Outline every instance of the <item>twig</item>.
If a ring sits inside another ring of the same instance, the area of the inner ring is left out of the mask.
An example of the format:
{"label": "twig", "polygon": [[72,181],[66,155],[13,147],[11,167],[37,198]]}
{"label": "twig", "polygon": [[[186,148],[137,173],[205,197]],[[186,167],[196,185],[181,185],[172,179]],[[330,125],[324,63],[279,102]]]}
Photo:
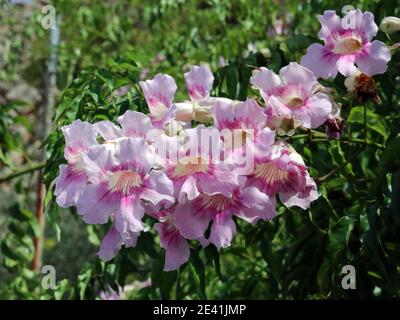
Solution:
{"label": "twig", "polygon": [[35,165],[15,171],[9,174],[2,177],[0,177],[0,183],[8,181],[18,177],[44,168],[45,164],[44,163],[40,163]]}

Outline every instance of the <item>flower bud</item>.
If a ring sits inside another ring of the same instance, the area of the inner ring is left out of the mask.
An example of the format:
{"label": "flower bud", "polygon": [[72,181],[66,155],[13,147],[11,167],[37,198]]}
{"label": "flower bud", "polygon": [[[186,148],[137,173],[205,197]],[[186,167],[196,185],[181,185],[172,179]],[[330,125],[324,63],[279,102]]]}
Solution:
{"label": "flower bud", "polygon": [[325,129],[328,139],[340,139],[340,138],[343,133],[345,126],[345,121],[339,117],[330,116],[325,122]]}
{"label": "flower bud", "polygon": [[395,32],[400,31],[400,18],[391,16],[383,19],[380,25],[380,30],[388,34],[390,34]]}

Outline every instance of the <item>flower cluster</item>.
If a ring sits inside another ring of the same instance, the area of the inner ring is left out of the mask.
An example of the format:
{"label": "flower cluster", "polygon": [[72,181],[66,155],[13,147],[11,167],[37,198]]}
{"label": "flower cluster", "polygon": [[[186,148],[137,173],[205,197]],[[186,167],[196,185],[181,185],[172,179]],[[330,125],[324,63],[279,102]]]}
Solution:
{"label": "flower cluster", "polygon": [[177,86],[171,75],[157,74],[153,79],[139,82],[150,112],[149,115],[129,110],[117,119],[118,125],[106,120],[92,124],[78,120],[62,128],[66,140],[65,157],[67,164],[60,165],[60,173],[56,180],[55,196],[60,207],[76,206],[77,212],[87,224],[109,224],[110,228],[102,241],[98,254],[102,260],[111,260],[122,246],[131,247],[135,246],[140,233],[146,231],[145,221],[154,220],[153,226],[160,236],[160,245],[166,251],[164,271],[174,270],[189,260],[189,241],[198,241],[203,247],[213,243],[218,249],[229,246],[236,232],[235,216],[252,224],[272,219],[277,214],[275,210],[277,197],[285,207],[297,206],[306,209],[318,198],[317,188],[301,156],[284,140],[278,137],[299,127],[310,129],[334,123],[332,136],[341,136],[338,109],[328,89],[321,86],[316,79],[320,76],[335,76],[337,71],[349,75],[356,63],[365,72],[383,72],[389,59],[384,45],[378,41],[370,42],[376,31],[372,15],[355,10],[347,14],[355,19],[354,29],[343,28],[339,18],[331,11],[326,11],[320,19],[322,26],[319,36],[326,41],[325,46],[312,44],[303,60],[303,65],[292,63],[280,70],[279,75],[266,68],[255,70],[250,81],[254,88],[258,89],[266,105],[261,107],[256,100],[234,101],[221,97],[211,97],[214,75],[205,65],[192,67],[185,77],[189,99],[183,102],[174,102]]}

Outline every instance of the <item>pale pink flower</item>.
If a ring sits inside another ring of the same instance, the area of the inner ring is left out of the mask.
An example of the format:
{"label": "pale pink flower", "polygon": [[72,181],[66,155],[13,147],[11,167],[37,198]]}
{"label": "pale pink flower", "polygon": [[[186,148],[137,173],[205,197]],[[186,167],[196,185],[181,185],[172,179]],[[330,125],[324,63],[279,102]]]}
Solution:
{"label": "pale pink flower", "polygon": [[150,115],[154,125],[162,127],[171,116],[174,109],[173,101],[177,88],[175,81],[171,76],[164,74],[157,74],[153,79],[139,82],[141,87],[149,109],[150,111]]}
{"label": "pale pink flower", "polygon": [[259,90],[266,104],[266,113],[268,117],[268,122],[281,124],[283,119],[293,119],[299,121],[304,128],[315,128],[324,123],[332,109],[332,105],[328,95],[318,91],[318,83],[312,72],[306,68],[296,63],[291,62],[288,66],[282,68],[279,73],[279,76],[269,69],[262,67],[254,72],[250,81],[253,86]]}
{"label": "pale pink flower", "polygon": [[275,200],[264,193],[260,192],[256,187],[245,187],[245,177],[241,177],[239,184],[229,196],[218,193],[210,195],[202,193],[194,199],[179,203],[175,211],[175,223],[183,236],[188,239],[197,239],[202,238],[212,220],[211,232],[208,240],[215,245],[218,249],[229,246],[236,232],[236,226],[232,218],[235,215],[251,223],[254,223],[261,219],[266,220],[272,219],[276,215],[275,208]]}
{"label": "pale pink flower", "polygon": [[172,183],[164,173],[159,170],[154,170],[155,158],[145,140],[141,138],[128,138],[121,141],[113,154],[105,145],[93,146],[83,158],[89,183],[83,191],[77,202],[78,213],[83,216],[83,220],[89,224],[103,224],[108,222],[109,218],[113,217],[115,229],[121,234],[124,243],[134,234],[141,231],[144,226],[141,220],[145,212],[140,201],[145,200],[149,201],[156,205],[163,200],[175,201],[172,196],[173,188]]}
{"label": "pale pink flower", "polygon": [[247,99],[245,102],[229,103],[220,102],[215,105],[212,111],[214,127],[215,127],[221,131],[227,131],[231,133],[229,136],[231,138],[225,141],[225,148],[236,153],[240,153],[248,151],[254,152],[256,149],[260,148],[264,149],[270,147],[274,140],[274,132],[266,126],[267,124],[267,117],[264,111],[254,99]]}
{"label": "pale pink flower", "polygon": [[150,203],[144,205],[147,214],[159,221],[153,226],[158,233],[160,238],[160,245],[165,251],[165,260],[164,271],[169,271],[177,269],[183,264],[188,261],[190,254],[189,244],[176,227],[175,222],[174,212],[176,205],[168,201],[162,201],[159,205],[155,206]]}
{"label": "pale pink flower", "polygon": [[148,138],[150,131],[154,129],[151,121],[149,117],[143,113],[129,110],[128,110],[121,116],[117,120],[121,127],[116,126],[115,124],[110,121],[101,121],[94,124],[95,129],[106,142],[109,141],[117,140],[124,137],[133,137]]}
{"label": "pale pink flower", "polygon": [[189,72],[184,74],[185,79],[190,101],[187,101],[175,103],[176,109],[175,114],[176,120],[187,122],[193,120],[201,122],[207,122],[212,120],[211,110],[215,104],[221,101],[228,103],[233,101],[226,98],[210,97],[210,92],[212,88],[214,77],[210,69],[204,65],[200,66],[192,66]]}
{"label": "pale pink flower", "polygon": [[124,234],[120,234],[114,225],[110,229],[104,237],[101,243],[98,255],[103,261],[108,261],[115,257],[123,244],[126,247],[136,247],[137,239],[139,235],[139,232],[135,232],[129,231]]}
{"label": "pale pink flower", "polygon": [[97,145],[96,136],[96,131],[91,124],[77,120],[70,125],[65,126],[61,128],[65,138],[66,144],[64,152],[64,156],[67,161],[67,165],[60,165],[60,172],[56,180],[55,192],[57,204],[62,207],[69,207],[75,205],[77,200],[87,183],[87,176],[84,170],[84,166],[82,162],[82,157],[93,145]]}
{"label": "pale pink flower", "polygon": [[253,172],[248,175],[247,186],[253,186],[271,197],[278,194],[283,204],[288,207],[293,206],[299,206],[304,209],[308,208],[310,203],[318,198],[318,194],[316,188],[316,184],[310,176],[304,163],[300,155],[293,150],[286,142],[278,141],[272,146],[272,150],[264,155],[258,155],[255,160],[255,164]]}
{"label": "pale pink flower", "polygon": [[237,175],[234,165],[221,161],[221,155],[224,150],[219,131],[214,128],[200,125],[192,129],[186,129],[178,136],[173,137],[161,136],[157,144],[156,150],[163,148],[169,153],[159,157],[166,157],[164,160],[167,175],[173,181],[175,196],[179,201],[183,201],[186,197],[191,200],[197,197],[201,192],[209,194],[218,193],[229,195],[237,184]]}
{"label": "pale pink flower", "polygon": [[378,28],[374,21],[374,17],[372,13],[368,12],[363,13],[359,9],[348,12],[345,17],[341,19],[333,10],[326,10],[323,15],[318,17],[321,24],[321,28],[318,34],[319,38],[324,41],[324,45],[318,44],[312,44],[308,49],[306,54],[302,59],[301,64],[313,71],[316,76],[324,78],[335,77],[339,71],[343,76],[348,76],[356,72],[356,64],[361,72],[372,76],[372,75],[385,73],[387,69],[387,64],[391,58],[390,51],[383,42],[376,40],[372,40],[377,33]]}

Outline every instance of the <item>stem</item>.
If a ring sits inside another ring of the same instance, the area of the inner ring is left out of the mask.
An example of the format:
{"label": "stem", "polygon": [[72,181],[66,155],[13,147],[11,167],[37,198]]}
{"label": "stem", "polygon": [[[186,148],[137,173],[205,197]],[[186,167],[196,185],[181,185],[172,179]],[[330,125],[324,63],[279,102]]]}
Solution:
{"label": "stem", "polygon": [[324,176],[315,178],[316,182],[320,183],[323,182],[338,171],[345,167],[348,164],[356,158],[357,158],[361,151],[362,151],[362,147],[361,149],[354,153],[352,157],[351,157],[345,162],[341,165],[337,167]]}
{"label": "stem", "polygon": [[41,169],[44,168],[45,164],[46,163],[40,163],[33,166],[19,170],[13,172],[5,176],[1,177],[0,178],[0,183],[8,181],[18,177]]}
{"label": "stem", "polygon": [[[57,62],[58,58],[57,54],[57,50],[59,42],[59,34],[60,16],[57,16],[55,28],[50,29],[50,50],[51,54],[47,66],[47,71],[45,74],[44,102],[40,111],[41,119],[41,130],[40,134],[41,142],[45,140],[51,127],[51,112],[55,106],[55,102],[57,86]],[[33,239],[34,243],[34,256],[32,262],[32,270],[36,272],[40,272],[42,261],[43,246],[45,239],[45,226],[44,201],[46,189],[43,183],[42,177],[39,173],[37,183],[37,188],[36,217],[39,228],[39,235]],[[42,161],[46,161],[46,147],[43,147],[41,157]]]}
{"label": "stem", "polygon": [[[384,145],[377,143],[369,141],[366,139],[361,139],[346,137],[341,137],[339,141],[356,143],[366,145],[373,146],[379,149],[384,149],[385,147]],[[313,132],[312,138],[311,142],[329,141],[333,141],[329,139],[324,135],[326,134]],[[308,134],[299,134],[291,137],[289,138],[294,140],[299,139],[308,138],[311,136]]]}
{"label": "stem", "polygon": [[367,135],[367,106],[368,105],[364,104],[364,143],[366,146],[368,142]]}
{"label": "stem", "polygon": [[42,180],[42,175],[40,170],[39,172],[37,183],[37,197],[35,215],[39,229],[39,233],[38,237],[33,237],[33,241],[35,249],[35,252],[32,263],[32,270],[39,273],[42,265],[42,258],[44,238],[45,222],[44,209],[45,187]]}

